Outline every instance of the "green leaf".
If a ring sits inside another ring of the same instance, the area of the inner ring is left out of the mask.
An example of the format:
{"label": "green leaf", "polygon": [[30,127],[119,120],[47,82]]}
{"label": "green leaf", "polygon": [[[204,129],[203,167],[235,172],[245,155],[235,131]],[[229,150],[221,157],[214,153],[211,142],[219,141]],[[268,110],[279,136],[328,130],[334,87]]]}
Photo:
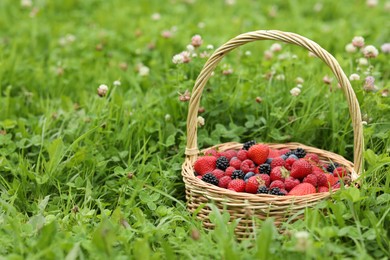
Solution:
{"label": "green leaf", "polygon": [[54,221],[44,226],[43,227],[40,231],[39,238],[37,245],[38,248],[43,249],[50,246],[54,241],[54,238],[57,232],[57,225]]}
{"label": "green leaf", "polygon": [[258,238],[257,239],[257,244],[256,259],[264,260],[267,259],[271,258],[270,246],[273,238],[274,232],[274,224],[272,219],[268,218],[263,222],[261,226],[261,230]]}

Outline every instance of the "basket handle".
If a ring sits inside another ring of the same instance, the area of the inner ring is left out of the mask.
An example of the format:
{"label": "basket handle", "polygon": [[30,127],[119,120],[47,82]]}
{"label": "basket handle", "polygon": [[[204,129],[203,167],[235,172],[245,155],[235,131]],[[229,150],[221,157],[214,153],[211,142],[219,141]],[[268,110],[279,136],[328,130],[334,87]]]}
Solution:
{"label": "basket handle", "polygon": [[305,48],[314,54],[324,62],[330,68],[340,84],[348,103],[350,116],[352,120],[354,135],[354,169],[355,173],[360,174],[363,162],[363,134],[360,107],[355,94],[349,81],[336,59],[329,53],[313,41],[294,33],[271,30],[260,30],[242,34],[230,40],[217,49],[206,62],[195,82],[189,102],[189,109],[187,119],[187,143],[185,153],[191,161],[195,161],[199,152],[197,144],[197,123],[198,111],[200,100],[204,87],[210,78],[212,73],[223,57],[232,50],[244,44],[259,40],[276,40],[297,45]]}

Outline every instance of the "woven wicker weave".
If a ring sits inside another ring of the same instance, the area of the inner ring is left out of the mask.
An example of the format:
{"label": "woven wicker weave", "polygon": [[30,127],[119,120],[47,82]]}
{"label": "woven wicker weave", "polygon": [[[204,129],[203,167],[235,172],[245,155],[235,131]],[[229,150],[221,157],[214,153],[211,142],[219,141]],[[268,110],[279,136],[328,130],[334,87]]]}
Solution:
{"label": "woven wicker weave", "polygon": [[[243,193],[239,193],[225,189],[206,183],[195,177],[193,165],[201,151],[198,150],[197,141],[197,120],[199,104],[203,89],[215,68],[224,56],[235,48],[250,42],[261,40],[276,40],[297,45],[305,48],[322,60],[330,68],[337,79],[343,91],[347,101],[352,122],[354,135],[354,164],[341,156],[334,153],[297,143],[277,144],[268,144],[272,148],[280,149],[285,148],[294,149],[300,147],[311,153],[316,153],[322,161],[332,161],[344,166],[351,173],[351,177],[354,182],[360,174],[362,168],[363,138],[360,108],[350,82],[334,57],[316,43],[302,36],[293,33],[270,30],[261,30],[242,34],[230,40],[215,51],[205,64],[196,81],[191,95],[187,120],[187,136],[186,157],[182,167],[182,174],[185,185],[188,210],[192,212],[196,211],[198,217],[206,228],[212,228],[213,226],[209,219],[210,208],[203,205],[212,202],[221,210],[227,210],[230,214],[231,220],[240,218],[236,231],[238,239],[248,237],[253,231],[254,224],[253,217],[264,219],[272,216],[277,224],[289,219],[302,217],[303,208],[309,207],[330,196],[330,192],[298,196],[279,196]],[[240,149],[243,145],[239,143],[226,143],[213,146],[221,151],[232,149]]]}

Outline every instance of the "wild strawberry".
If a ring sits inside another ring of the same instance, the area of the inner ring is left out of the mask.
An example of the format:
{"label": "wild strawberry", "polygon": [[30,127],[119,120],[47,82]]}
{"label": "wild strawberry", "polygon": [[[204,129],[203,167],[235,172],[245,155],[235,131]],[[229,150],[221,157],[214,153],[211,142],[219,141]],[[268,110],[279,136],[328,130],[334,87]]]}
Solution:
{"label": "wild strawberry", "polygon": [[277,157],[273,159],[270,165],[271,166],[271,170],[272,169],[278,166],[285,166],[285,161],[284,159],[280,157]]}
{"label": "wild strawberry", "polygon": [[318,187],[322,186],[326,186],[327,188],[328,184],[328,180],[326,174],[323,172],[314,171],[313,174],[315,174],[317,177],[317,185]]}
{"label": "wild strawberry", "polygon": [[283,155],[291,151],[291,150],[287,148],[283,148],[283,149],[278,150],[279,154],[279,156]]}
{"label": "wild strawberry", "polygon": [[288,171],[282,166],[278,166],[271,170],[271,171],[270,175],[271,181],[279,180],[284,181],[285,178],[288,177]]}
{"label": "wild strawberry", "polygon": [[318,193],[327,192],[329,192],[329,188],[325,186],[319,186],[318,189]]}
{"label": "wild strawberry", "polygon": [[299,180],[292,177],[287,177],[289,178],[286,178],[284,182],[285,186],[285,188],[288,192],[289,191],[299,184],[300,184],[300,181]]}
{"label": "wild strawberry", "polygon": [[245,192],[249,193],[256,194],[259,186],[259,178],[261,181],[261,178],[257,176],[251,176],[246,183],[245,190]]}
{"label": "wild strawberry", "polygon": [[347,175],[347,170],[343,167],[338,167],[334,169],[333,174],[336,177],[342,178],[343,177],[346,175]]}
{"label": "wild strawberry", "polygon": [[233,150],[228,150],[226,151],[220,152],[219,155],[222,156],[226,157],[229,161],[234,157],[238,156],[237,155],[237,151]]}
{"label": "wild strawberry", "polygon": [[285,189],[285,185],[283,181],[279,180],[274,180],[276,181],[272,181],[269,187],[270,189],[277,188],[281,189]]}
{"label": "wild strawberry", "polygon": [[231,167],[228,167],[225,171],[225,176],[231,176],[232,174],[236,169],[235,168],[230,166]]}
{"label": "wild strawberry", "polygon": [[278,150],[274,149],[270,149],[269,151],[268,158],[275,158],[280,156],[280,154]]}
{"label": "wild strawberry", "polygon": [[197,159],[194,165],[194,171],[200,175],[203,175],[209,172],[212,172],[215,168],[216,170],[216,164],[217,158],[213,156],[202,156]]}
{"label": "wild strawberry", "polygon": [[239,150],[237,153],[237,158],[242,161],[246,160],[247,158],[248,160],[248,151],[246,150]]}
{"label": "wild strawberry", "polygon": [[264,181],[264,185],[267,187],[269,187],[271,180],[269,175],[267,174],[259,174],[256,176],[258,176]]}
{"label": "wild strawberry", "polygon": [[230,161],[230,163],[229,161],[230,166],[234,167],[236,169],[240,169],[240,168],[242,161],[237,158],[238,157],[233,157]]}
{"label": "wild strawberry", "polygon": [[245,188],[246,184],[244,180],[240,179],[233,179],[233,180],[229,182],[228,187],[228,189],[231,189],[237,192],[244,192],[245,190]]}
{"label": "wild strawberry", "polygon": [[296,161],[298,160],[294,157],[288,157],[285,161],[285,165],[284,165],[287,170],[291,170],[292,166],[292,164]]}
{"label": "wild strawberry", "polygon": [[266,161],[270,150],[268,146],[264,144],[258,144],[251,146],[248,151],[248,158],[258,165],[262,164]]}
{"label": "wild strawberry", "polygon": [[219,169],[216,169],[211,172],[217,179],[221,179],[224,175],[225,177],[225,172],[223,170]]}
{"label": "wild strawberry", "polygon": [[251,172],[251,171],[254,172],[256,167],[255,166],[254,162],[252,160],[246,159],[248,160],[244,160],[241,164],[240,168],[244,173]]}
{"label": "wild strawberry", "polygon": [[293,163],[291,170],[290,176],[291,176],[297,179],[302,179],[308,175],[312,173],[312,165],[305,160],[304,159],[300,159]]}
{"label": "wild strawberry", "polygon": [[232,177],[227,176],[223,176],[223,177],[219,179],[219,181],[218,186],[222,188],[227,188],[228,186],[228,185],[232,179],[230,178]]}
{"label": "wild strawberry", "polygon": [[313,185],[315,187],[317,187],[318,183],[317,185],[317,176],[314,174],[310,174],[308,175],[303,179],[302,183],[309,183]]}
{"label": "wild strawberry", "polygon": [[311,153],[309,153],[305,155],[304,159],[308,160],[309,162],[311,161],[315,163],[315,164],[319,163],[319,156],[317,154]]}
{"label": "wild strawberry", "polygon": [[218,154],[217,150],[213,149],[209,149],[203,153],[205,154],[203,155],[208,156],[212,156],[219,157],[219,152]]}
{"label": "wild strawberry", "polygon": [[287,195],[298,196],[310,194],[316,193],[316,189],[312,184],[308,183],[300,183],[291,190],[290,191]]}

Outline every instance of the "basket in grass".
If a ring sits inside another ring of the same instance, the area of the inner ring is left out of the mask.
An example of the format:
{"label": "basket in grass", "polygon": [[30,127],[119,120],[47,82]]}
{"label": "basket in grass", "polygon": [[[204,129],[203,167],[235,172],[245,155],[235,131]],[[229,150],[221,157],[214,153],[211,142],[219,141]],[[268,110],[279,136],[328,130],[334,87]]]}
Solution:
{"label": "basket in grass", "polygon": [[187,120],[187,143],[185,152],[186,157],[182,167],[182,174],[185,185],[187,203],[187,207],[190,212],[195,212],[198,218],[202,221],[205,228],[212,229],[213,225],[209,218],[211,210],[206,204],[214,203],[221,211],[225,210],[229,212],[231,220],[239,220],[235,231],[239,239],[249,237],[254,230],[254,218],[265,219],[270,217],[274,218],[276,225],[288,220],[302,217],[305,207],[312,207],[319,202],[330,197],[333,192],[318,192],[300,196],[288,194],[284,196],[269,194],[255,194],[244,192],[239,192],[208,183],[201,179],[194,170],[194,165],[198,158],[204,156],[204,152],[210,149],[216,150],[220,153],[231,150],[239,150],[243,148],[243,143],[225,143],[199,150],[197,144],[197,121],[199,105],[203,90],[217,65],[226,54],[238,47],[247,43],[262,40],[275,40],[300,46],[308,50],[324,62],[332,71],[342,89],[348,105],[353,127],[354,139],[354,163],[337,154],[298,143],[272,144],[266,144],[270,150],[293,150],[301,147],[306,153],[315,154],[319,159],[319,163],[323,165],[329,162],[335,163],[347,170],[352,181],[356,180],[360,174],[362,167],[363,137],[360,108],[354,92],[348,79],[336,59],[316,43],[298,34],[273,30],[260,30],[242,34],[230,40],[217,49],[206,62],[197,79],[192,91]]}

